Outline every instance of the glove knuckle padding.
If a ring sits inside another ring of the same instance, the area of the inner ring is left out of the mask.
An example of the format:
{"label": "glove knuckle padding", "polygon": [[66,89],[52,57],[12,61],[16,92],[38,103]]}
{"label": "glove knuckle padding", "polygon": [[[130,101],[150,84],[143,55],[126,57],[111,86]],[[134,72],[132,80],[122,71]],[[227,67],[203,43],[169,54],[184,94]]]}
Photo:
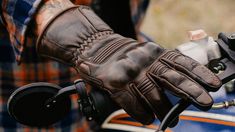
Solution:
{"label": "glove knuckle padding", "polygon": [[39,37],[37,44],[37,50],[39,54],[55,59],[72,66],[77,69],[84,80],[92,84],[97,85],[101,88],[109,92],[112,98],[134,118],[144,124],[148,124],[152,122],[154,118],[154,113],[161,120],[172,107],[171,103],[164,93],[164,89],[166,89],[181,97],[191,99],[199,108],[208,107],[212,101],[210,97],[200,84],[203,83],[207,86],[209,85],[215,89],[219,87],[219,81],[215,83],[217,78],[210,72],[208,76],[203,73],[209,71],[192,60],[183,56],[175,51],[167,51],[154,43],[148,42],[140,44],[135,40],[113,33],[112,29],[108,26],[87,7],[80,6],[82,7],[73,7],[64,11],[59,14],[48,24]]}
{"label": "glove knuckle padding", "polygon": [[145,72],[143,69],[147,68],[156,58],[158,56],[155,54],[159,54],[163,51],[161,49],[158,45],[151,43],[145,43],[143,44],[136,45],[131,45],[131,44],[122,51],[119,51],[119,53],[116,53],[114,57],[107,62],[102,64],[102,66],[97,70],[96,75],[97,77],[107,83],[106,85],[108,85],[112,87],[119,88],[127,87],[129,83],[134,81],[134,80],[140,76],[145,76]]}

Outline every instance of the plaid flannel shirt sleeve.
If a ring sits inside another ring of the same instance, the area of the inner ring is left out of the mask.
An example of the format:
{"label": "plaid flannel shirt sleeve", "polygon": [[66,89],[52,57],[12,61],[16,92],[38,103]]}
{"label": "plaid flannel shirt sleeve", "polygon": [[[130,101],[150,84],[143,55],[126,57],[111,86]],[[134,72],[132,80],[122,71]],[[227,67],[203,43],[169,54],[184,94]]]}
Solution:
{"label": "plaid flannel shirt sleeve", "polygon": [[[21,54],[22,54],[26,36],[25,36],[28,26],[34,15],[42,0],[0,0],[0,22],[4,23],[4,24],[8,31],[11,43],[13,47],[17,62],[18,61],[20,61]],[[149,2],[149,0],[131,0],[134,4],[130,5],[132,6],[132,18],[135,25],[139,25],[140,22],[144,15],[146,9]]]}
{"label": "plaid flannel shirt sleeve", "polygon": [[20,59],[21,54],[23,50],[23,45],[25,42],[25,34],[29,24],[33,17],[36,12],[36,10],[39,6],[39,5],[42,0],[0,0],[0,10],[1,18],[0,22],[5,22],[4,24],[8,31],[11,43],[13,47],[14,51],[17,61],[21,60]]}

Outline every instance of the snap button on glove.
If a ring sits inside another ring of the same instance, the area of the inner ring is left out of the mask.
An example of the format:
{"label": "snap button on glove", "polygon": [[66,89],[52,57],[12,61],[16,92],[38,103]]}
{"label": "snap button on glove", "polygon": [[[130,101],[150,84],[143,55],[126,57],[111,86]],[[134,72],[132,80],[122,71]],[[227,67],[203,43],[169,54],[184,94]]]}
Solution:
{"label": "snap button on glove", "polygon": [[152,42],[140,43],[135,40],[121,36],[117,34],[113,33],[112,29],[93,13],[88,7],[82,6],[70,8],[58,14],[46,27],[38,38],[37,47],[38,54],[54,59],[74,67],[78,71],[82,78],[92,85],[94,85],[108,92],[113,100],[119,105],[131,116],[138,121],[144,124],[149,124],[153,122],[156,115],[161,121],[172,106],[164,92],[166,90],[177,96],[190,101],[197,107],[202,110],[207,110],[212,106],[213,100],[207,91],[216,91],[221,85],[219,78],[206,68],[190,58],[179,53],[179,52],[167,50]]}

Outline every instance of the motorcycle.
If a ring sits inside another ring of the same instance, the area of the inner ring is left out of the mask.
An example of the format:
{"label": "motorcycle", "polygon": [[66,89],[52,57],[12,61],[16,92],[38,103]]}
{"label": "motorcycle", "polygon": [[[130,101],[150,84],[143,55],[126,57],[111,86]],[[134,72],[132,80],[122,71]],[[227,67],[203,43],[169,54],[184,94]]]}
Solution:
{"label": "motorcycle", "polygon": [[[235,90],[233,84],[233,79],[235,79],[235,33],[230,34],[220,33],[217,40],[215,40],[211,37],[203,35],[205,37],[198,39],[194,39],[187,43],[180,45],[175,49],[182,53],[207,66],[210,70],[218,75],[224,85],[222,87],[218,92],[211,94],[215,102],[220,102],[218,103],[214,103],[210,111],[204,112],[200,111],[188,102],[184,100],[168,94],[169,98],[175,105],[169,112],[161,123],[157,118],[151,125],[143,125],[133,119],[115,104],[104,91],[101,91],[97,88],[93,88],[88,92],[84,80],[76,80],[73,85],[62,88],[57,85],[44,82],[33,83],[23,86],[12,93],[8,101],[8,110],[10,115],[17,121],[23,124],[31,126],[44,127],[63,119],[70,110],[70,95],[75,94],[79,96],[78,102],[80,110],[87,119],[88,120],[95,120],[100,126],[100,131],[116,131],[120,132],[125,131],[143,131],[150,132],[158,130],[158,132],[166,131],[167,132],[178,131],[182,132],[186,131],[195,132],[201,132],[205,131],[209,132],[222,131],[230,132],[235,131],[235,107],[230,107],[235,105]],[[178,115],[180,120],[176,127],[170,128],[167,126],[172,126],[171,124]],[[201,31],[197,31],[199,32],[204,33]]]}

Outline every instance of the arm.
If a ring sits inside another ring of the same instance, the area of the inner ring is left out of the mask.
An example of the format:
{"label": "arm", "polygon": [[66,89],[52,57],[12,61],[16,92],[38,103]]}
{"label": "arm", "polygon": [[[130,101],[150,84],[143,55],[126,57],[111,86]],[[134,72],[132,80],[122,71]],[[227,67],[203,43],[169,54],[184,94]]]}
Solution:
{"label": "arm", "polygon": [[167,50],[154,43],[148,42],[140,44],[135,40],[127,38],[113,32],[113,30],[91,11],[88,7],[82,6],[70,6],[63,8],[55,6],[61,11],[53,11],[57,10],[48,5],[47,11],[53,10],[52,15],[42,14],[45,10],[39,15],[36,16],[38,35],[37,49],[38,54],[62,62],[75,68],[83,79],[89,83],[108,92],[113,100],[117,102],[123,109],[135,119],[145,124],[150,124],[154,119],[156,115],[161,121],[166,114],[173,106],[163,91],[167,90],[181,98],[191,101],[197,107],[202,110],[208,110],[214,102],[207,91],[216,91],[221,85],[219,78],[215,76],[212,72],[192,59],[174,51]]}

